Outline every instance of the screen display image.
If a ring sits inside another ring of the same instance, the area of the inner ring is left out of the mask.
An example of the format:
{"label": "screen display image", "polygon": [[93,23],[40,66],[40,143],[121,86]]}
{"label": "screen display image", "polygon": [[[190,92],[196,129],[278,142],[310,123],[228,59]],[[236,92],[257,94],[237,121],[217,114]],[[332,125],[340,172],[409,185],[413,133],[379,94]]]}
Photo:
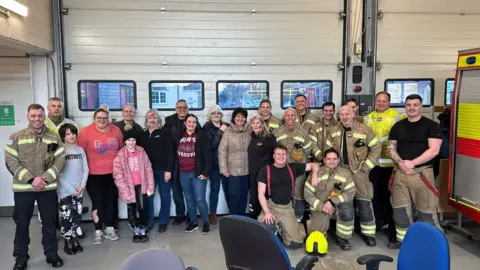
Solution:
{"label": "screen display image", "polygon": [[217,97],[218,103],[222,109],[234,109],[240,107],[247,109],[257,109],[259,106],[262,99],[268,98],[268,82],[262,81],[241,82],[231,81],[218,81],[217,84]]}
{"label": "screen display image", "polygon": [[391,97],[390,103],[392,107],[404,107],[405,103],[405,98],[412,94],[417,94],[421,96],[423,100],[423,106],[430,106],[432,105],[434,86],[433,80],[429,79],[425,79],[417,80],[414,79],[410,80],[387,80],[385,83],[385,88],[388,93],[390,93]]}
{"label": "screen display image", "polygon": [[454,88],[455,84],[455,80],[453,79],[447,79],[445,85],[445,105],[452,105],[453,95]]}
{"label": "screen display image", "polygon": [[95,110],[104,104],[108,105],[109,110],[122,110],[125,105],[129,104],[135,106],[136,104],[135,97],[136,89],[134,81],[110,81],[106,82],[98,81],[79,81],[79,103],[80,109],[86,111]]}
{"label": "screen display image", "polygon": [[307,100],[307,107],[313,109],[318,109],[322,107],[323,103],[328,101],[332,101],[332,81],[282,81],[282,108],[284,109],[295,106],[295,98],[298,94],[302,94],[306,96]]}
{"label": "screen display image", "polygon": [[203,82],[199,81],[181,81],[177,82],[157,81],[151,81],[150,86],[151,95],[150,97],[151,107],[160,110],[175,110],[175,107],[178,100],[183,99],[188,103],[189,110],[202,110],[204,107],[204,97],[203,99],[204,89]]}

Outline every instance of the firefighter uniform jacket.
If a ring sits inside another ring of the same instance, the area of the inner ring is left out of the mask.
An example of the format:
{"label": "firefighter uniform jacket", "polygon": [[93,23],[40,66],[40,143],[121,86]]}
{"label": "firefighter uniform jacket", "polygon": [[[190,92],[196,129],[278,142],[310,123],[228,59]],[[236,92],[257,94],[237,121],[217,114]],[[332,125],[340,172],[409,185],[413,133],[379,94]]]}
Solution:
{"label": "firefighter uniform jacket", "polygon": [[43,131],[39,134],[29,127],[25,129],[16,132],[11,135],[5,146],[5,159],[8,171],[13,175],[13,192],[35,191],[31,184],[35,176],[43,176],[48,185],[42,191],[56,190],[58,177],[65,164],[66,154],[62,143],[59,137],[44,125]]}
{"label": "firefighter uniform jacket", "polygon": [[59,125],[55,125],[55,123],[47,117],[46,116],[44,123],[47,128],[52,131],[58,135],[58,131],[61,126],[65,124],[71,124],[77,128],[78,131],[78,127],[76,123],[72,120],[67,118],[63,118],[63,119]]}
{"label": "firefighter uniform jacket", "polygon": [[347,202],[352,202],[355,196],[356,192],[355,182],[354,182],[350,171],[339,166],[334,169],[331,169],[323,165],[319,170],[317,177],[319,181],[316,187],[313,187],[312,180],[313,175],[309,176],[305,184],[304,195],[305,200],[307,201],[313,211],[317,211],[322,212],[324,205],[327,200],[331,200],[334,206],[338,206],[340,203]]}
{"label": "firefighter uniform jacket", "polygon": [[267,121],[265,121],[270,132],[271,132],[276,129],[282,126],[282,121],[278,118],[274,116],[272,113]]}
{"label": "firefighter uniform jacket", "polygon": [[331,129],[326,141],[327,148],[331,147],[338,151],[342,157],[342,164],[343,162],[343,143],[344,133],[346,132],[346,142],[349,166],[352,173],[355,173],[361,170],[368,174],[376,165],[381,153],[381,146],[380,142],[371,128],[363,124],[353,120],[350,131],[345,131],[345,129],[341,123]]}
{"label": "firefighter uniform jacket", "polygon": [[[287,154],[288,156],[287,163],[308,163],[310,155],[312,151],[312,144],[310,136],[306,130],[297,125],[295,125],[293,129],[289,129],[284,125],[276,129],[271,133],[276,137],[277,143],[284,145],[288,150]],[[300,152],[300,150],[302,155],[294,154]]]}
{"label": "firefighter uniform jacket", "polygon": [[334,119],[332,119],[330,125],[326,124],[323,119],[320,119],[318,123],[311,129],[310,133],[312,136],[312,141],[317,144],[317,148],[314,152],[313,154],[315,158],[319,161],[321,161],[323,157],[323,153],[326,148],[325,143],[328,133],[330,129],[338,124],[338,122]]}
{"label": "firefighter uniform jacket", "polygon": [[375,133],[382,145],[382,150],[380,159],[378,161],[378,165],[381,167],[393,167],[393,162],[388,153],[388,138],[390,131],[394,124],[406,117],[406,115],[400,113],[390,108],[390,109],[380,113],[376,111],[373,112],[364,118],[364,123],[372,129]]}
{"label": "firefighter uniform jacket", "polygon": [[315,123],[316,117],[313,112],[307,109],[306,110],[305,115],[302,122],[302,117],[297,111],[296,122],[297,124],[304,129],[309,133],[311,129],[315,126],[316,122]]}

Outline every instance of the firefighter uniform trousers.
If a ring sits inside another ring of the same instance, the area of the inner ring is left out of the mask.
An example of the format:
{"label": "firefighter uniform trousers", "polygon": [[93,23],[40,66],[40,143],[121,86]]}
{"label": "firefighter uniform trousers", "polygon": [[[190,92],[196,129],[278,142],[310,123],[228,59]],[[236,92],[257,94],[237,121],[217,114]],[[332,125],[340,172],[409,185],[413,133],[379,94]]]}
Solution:
{"label": "firefighter uniform trousers", "polygon": [[[284,205],[276,204],[272,201],[268,199],[268,207],[271,213],[274,217],[276,222],[280,228],[280,235],[282,238],[285,245],[290,246],[293,244],[303,244],[306,234],[303,225],[297,222],[292,204]],[[264,217],[264,213],[263,209],[258,218],[258,221],[262,222]]]}
{"label": "firefighter uniform trousers", "polygon": [[409,226],[414,222],[413,218],[411,201],[412,201],[417,212],[419,221],[428,223],[442,230],[439,224],[436,211],[439,203],[439,199],[431,189],[423,181],[421,177],[423,175],[425,180],[428,181],[429,185],[436,191],[433,170],[430,166],[425,166],[416,169],[416,174],[412,175],[407,175],[400,170],[396,171],[391,187],[392,199],[392,204],[396,229],[396,240],[402,242]]}
{"label": "firefighter uniform trousers", "polygon": [[[349,239],[352,237],[354,222],[354,210],[352,202],[343,202],[345,203],[340,203],[335,211],[336,225],[336,235],[344,239]],[[320,231],[327,238],[327,232],[330,226],[330,221],[333,215],[329,215],[323,212],[311,211],[311,219],[307,221],[308,235],[314,231]]]}
{"label": "firefighter uniform trousers", "polygon": [[373,189],[373,184],[370,182],[368,174],[362,171],[358,171],[357,173],[353,174],[353,178],[356,186],[356,203],[357,211],[359,216],[360,224],[362,234],[368,236],[375,237],[376,229],[376,223],[374,215],[372,201],[374,192]]}

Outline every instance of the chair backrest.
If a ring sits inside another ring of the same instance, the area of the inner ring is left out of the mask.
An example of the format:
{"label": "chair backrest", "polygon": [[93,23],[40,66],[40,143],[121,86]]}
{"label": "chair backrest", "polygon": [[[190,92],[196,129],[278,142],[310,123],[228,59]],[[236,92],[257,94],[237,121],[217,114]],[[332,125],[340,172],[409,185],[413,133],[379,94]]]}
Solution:
{"label": "chair backrest", "polygon": [[122,270],[140,270],[138,269],[147,270],[185,270],[185,266],[181,259],[177,256],[170,250],[154,249],[147,249],[140,252],[134,254],[127,259],[122,266]]}
{"label": "chair backrest", "polygon": [[398,270],[450,270],[450,257],[448,241],[443,233],[437,228],[429,224],[421,222],[416,222],[409,227],[406,234],[398,256]]}
{"label": "chair backrest", "polygon": [[249,218],[240,216],[230,215],[222,218],[219,223],[219,232],[225,255],[226,265],[229,270],[234,270],[238,269],[245,270],[263,270],[267,269],[284,270],[290,270],[291,266],[288,256],[283,246],[278,239],[268,227],[256,220]]}

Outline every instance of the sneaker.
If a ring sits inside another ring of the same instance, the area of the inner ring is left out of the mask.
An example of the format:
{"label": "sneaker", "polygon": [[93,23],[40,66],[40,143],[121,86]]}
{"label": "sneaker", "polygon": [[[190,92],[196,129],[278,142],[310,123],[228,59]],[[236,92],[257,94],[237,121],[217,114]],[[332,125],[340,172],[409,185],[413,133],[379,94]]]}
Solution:
{"label": "sneaker", "polygon": [[80,226],[76,229],[78,230],[76,232],[78,239],[82,239],[85,238],[85,234],[82,230]]}
{"label": "sneaker", "polygon": [[203,226],[202,233],[204,235],[206,235],[210,233],[210,225],[209,223],[205,223]]}
{"label": "sneaker", "polygon": [[96,230],[94,236],[93,244],[96,245],[102,244],[104,240],[104,238],[103,234],[101,230]]}
{"label": "sneaker", "polygon": [[140,232],[139,228],[135,227],[134,229],[133,227],[133,232],[134,234],[132,240],[133,243],[139,243],[141,240]]}
{"label": "sneaker", "polygon": [[158,228],[158,232],[161,233],[165,233],[167,230],[168,225],[166,224],[159,224]]}
{"label": "sneaker", "polygon": [[116,232],[114,228],[112,227],[106,227],[105,232],[105,238],[110,240],[115,241],[119,240],[119,237]]}
{"label": "sneaker", "polygon": [[198,223],[194,222],[196,223],[190,223],[187,227],[185,231],[186,232],[188,233],[193,232],[193,231],[198,229],[199,228]]}

